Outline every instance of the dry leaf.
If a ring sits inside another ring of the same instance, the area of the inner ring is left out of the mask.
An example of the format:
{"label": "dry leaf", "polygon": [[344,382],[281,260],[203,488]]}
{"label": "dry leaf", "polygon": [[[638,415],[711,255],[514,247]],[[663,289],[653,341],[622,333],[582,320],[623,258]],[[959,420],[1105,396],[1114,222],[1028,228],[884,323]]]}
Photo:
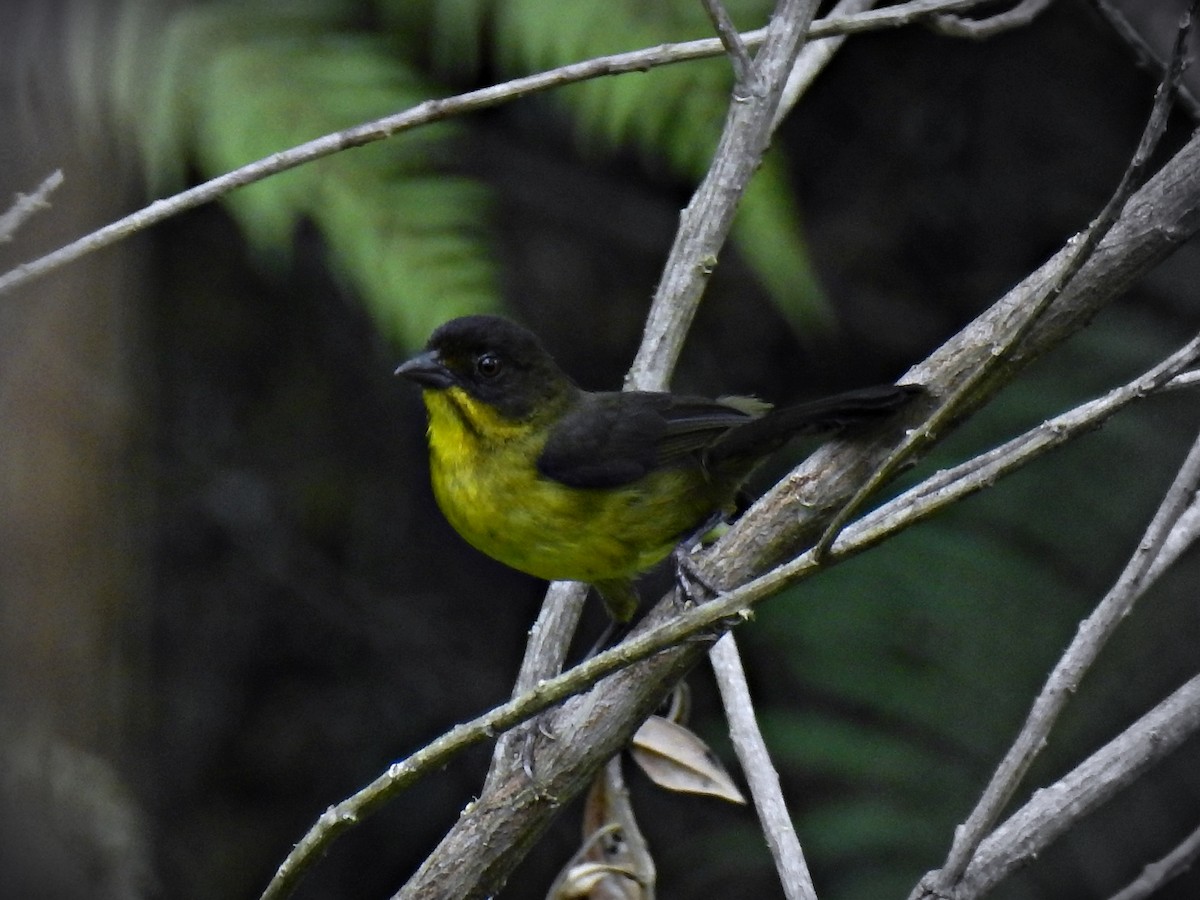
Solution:
{"label": "dry leaf", "polygon": [[630,748],[634,760],[652,781],[669,790],[713,796],[737,803],[746,803],[745,798],[718,759],[701,739],[687,728],[657,716],[652,716],[637,730]]}
{"label": "dry leaf", "polygon": [[622,776],[619,756],[614,758],[596,775],[586,799],[583,816],[584,843],[559,874],[549,892],[546,900],[654,900],[656,875],[654,863],[636,822]]}

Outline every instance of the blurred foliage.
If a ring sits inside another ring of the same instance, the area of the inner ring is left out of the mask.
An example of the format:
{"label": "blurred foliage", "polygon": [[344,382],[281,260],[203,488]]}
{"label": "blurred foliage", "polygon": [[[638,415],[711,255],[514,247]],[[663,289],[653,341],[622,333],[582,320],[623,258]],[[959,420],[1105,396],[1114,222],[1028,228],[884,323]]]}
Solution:
{"label": "blurred foliage", "polygon": [[[374,4],[349,0],[312,0],[284,3],[258,2],[187,5],[166,14],[165,24],[145,5],[130,6],[122,31],[127,37],[113,71],[118,112],[135,141],[156,192],[178,190],[191,164],[205,180],[314,138],[454,93],[479,78],[499,80],[588,58],[712,33],[698,4],[684,0],[650,6],[626,1],[615,8],[579,0],[558,3],[413,0]],[[262,259],[287,260],[298,224],[309,221],[318,229],[340,274],[365,300],[379,328],[407,348],[420,344],[433,326],[456,315],[501,306],[490,246],[490,187],[455,171],[458,151],[473,122],[469,119],[425,127],[258,182],[224,198]],[[705,173],[719,133],[732,84],[728,64],[720,58],[635,75],[598,79],[554,93],[549,102],[566,114],[581,154],[601,158],[631,147],[681,180],[693,181]],[[753,182],[735,226],[734,241],[779,308],[798,329],[820,323],[825,315],[782,158],[771,153]],[[770,5],[757,0],[732,10],[748,27],[761,22]],[[132,36],[162,28],[161,39],[136,41]],[[494,62],[498,72],[481,72],[483,58]],[[156,75],[146,78],[148,57]]]}
{"label": "blurred foliage", "polygon": [[[324,134],[408,108],[441,92],[399,56],[385,36],[352,27],[357,5],[336,0],[311,0],[301,3],[204,4],[175,13],[156,52],[160,77],[149,80],[154,96],[142,99],[133,87],[120,92],[129,101],[146,100],[128,120],[138,136],[149,174],[159,191],[180,187],[189,160],[208,179]],[[480,184],[445,171],[441,162],[452,150],[455,129],[440,123],[389,141],[342,153],[259,182],[224,198],[262,260],[288,260],[297,226],[308,220],[319,230],[329,249],[332,266],[362,294],[380,330],[408,345],[420,342],[432,327],[448,317],[496,306],[493,268],[483,235],[489,196]]]}

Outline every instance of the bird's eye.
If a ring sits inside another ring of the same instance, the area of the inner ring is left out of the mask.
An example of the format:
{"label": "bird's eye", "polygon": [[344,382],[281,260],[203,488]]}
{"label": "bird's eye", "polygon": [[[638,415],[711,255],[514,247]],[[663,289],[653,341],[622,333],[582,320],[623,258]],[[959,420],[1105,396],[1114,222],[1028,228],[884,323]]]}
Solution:
{"label": "bird's eye", "polygon": [[478,374],[483,377],[488,379],[493,378],[499,374],[502,368],[502,363],[500,357],[493,353],[482,353],[476,360],[475,368]]}

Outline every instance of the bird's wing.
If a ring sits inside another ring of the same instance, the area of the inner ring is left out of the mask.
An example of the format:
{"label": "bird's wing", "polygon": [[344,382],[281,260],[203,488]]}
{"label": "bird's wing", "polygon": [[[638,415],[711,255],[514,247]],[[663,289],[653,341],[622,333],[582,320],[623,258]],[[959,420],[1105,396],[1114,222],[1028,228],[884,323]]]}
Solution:
{"label": "bird's wing", "polygon": [[714,400],[648,392],[585,394],[579,404],[555,425],[536,463],[541,475],[576,488],[610,488],[630,484],[659,467],[700,463],[700,453],[732,428],[745,423],[766,409],[766,405],[742,397]]}

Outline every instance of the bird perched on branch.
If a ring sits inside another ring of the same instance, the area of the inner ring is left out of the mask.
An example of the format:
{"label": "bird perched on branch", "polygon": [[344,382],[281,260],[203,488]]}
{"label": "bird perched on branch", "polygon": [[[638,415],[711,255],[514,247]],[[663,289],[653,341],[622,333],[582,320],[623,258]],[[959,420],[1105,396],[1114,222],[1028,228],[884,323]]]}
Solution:
{"label": "bird perched on branch", "polygon": [[632,579],[665,558],[683,540],[731,511],[739,488],[758,464],[794,436],[833,431],[886,418],[923,390],[916,385],[882,385],[777,409],[750,397],[708,399],[662,392],[591,392],[581,389],[563,372],[528,329],[496,316],[468,316],[447,322],[432,333],[424,352],[401,365],[395,372],[421,385],[429,419],[428,432],[432,486],[440,509],[459,534],[480,551],[516,569],[544,579],[588,582],[599,591],[613,620],[627,622],[638,605]]}

